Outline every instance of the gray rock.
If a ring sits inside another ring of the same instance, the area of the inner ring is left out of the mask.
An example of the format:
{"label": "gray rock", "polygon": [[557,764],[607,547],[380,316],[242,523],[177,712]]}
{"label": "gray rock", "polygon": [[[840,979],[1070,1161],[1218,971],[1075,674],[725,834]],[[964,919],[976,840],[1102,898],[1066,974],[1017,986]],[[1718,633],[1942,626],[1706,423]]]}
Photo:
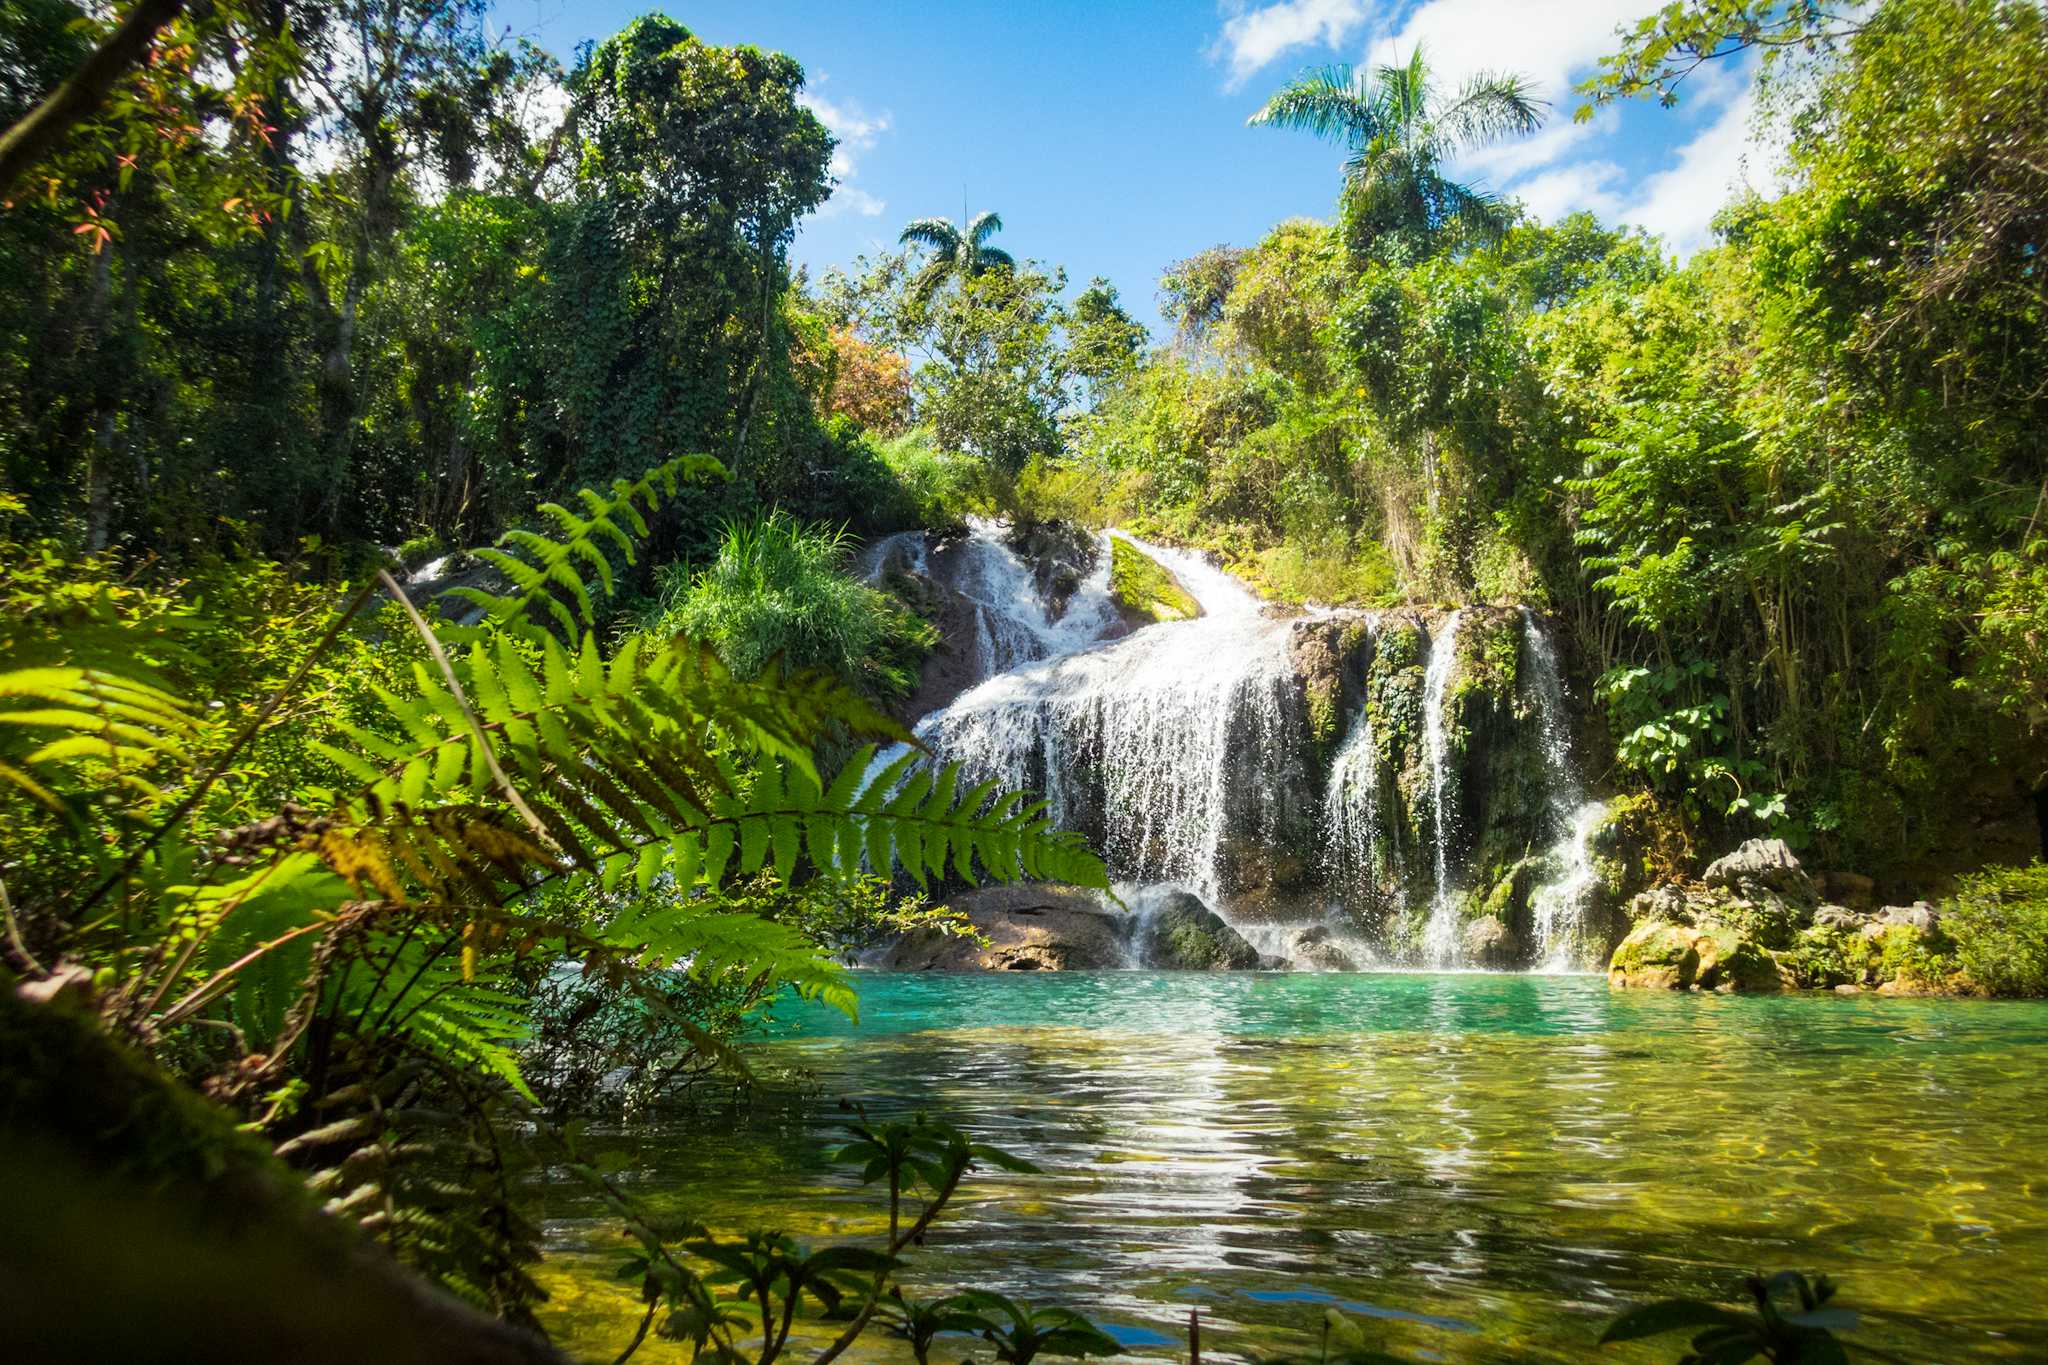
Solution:
{"label": "gray rock", "polygon": [[1816,927],[1841,930],[1848,932],[1860,932],[1864,926],[1872,921],[1871,915],[1841,906],[1829,904],[1821,906],[1814,915],[1813,922]]}
{"label": "gray rock", "polygon": [[1671,924],[1690,925],[1694,917],[1689,898],[1678,886],[1664,885],[1639,893],[1630,900],[1628,907],[1629,918],[1634,923],[1662,922]]}
{"label": "gray rock", "polygon": [[1887,906],[1877,914],[1877,920],[1884,925],[1904,924],[1912,926],[1924,935],[1932,935],[1938,931],[1940,922],[1939,914],[1931,904],[1925,901],[1919,901],[1910,906]]}
{"label": "gray rock", "polygon": [[1294,931],[1285,943],[1286,956],[1296,970],[1347,972],[1357,972],[1358,966],[1354,959],[1337,944],[1327,926],[1313,925]]}
{"label": "gray rock", "polygon": [[888,969],[908,971],[1085,970],[1118,968],[1126,965],[1125,917],[1104,908],[1091,892],[1052,883],[980,888],[952,898],[950,906],[965,911],[974,928],[987,943],[926,928],[907,935],[896,944],[882,964]]}
{"label": "gray rock", "polygon": [[1788,846],[1779,839],[1750,839],[1734,851],[1709,865],[1702,878],[1709,886],[1722,887],[1741,899],[1751,900],[1778,896],[1798,907],[1811,908],[1819,902],[1818,891]]}
{"label": "gray rock", "polygon": [[1463,944],[1467,960],[1475,965],[1490,968],[1505,968],[1516,965],[1521,955],[1521,945],[1518,937],[1508,925],[1496,916],[1486,915],[1473,920],[1464,927]]}
{"label": "gray rock", "polygon": [[1137,957],[1144,967],[1166,970],[1243,970],[1259,968],[1261,955],[1239,933],[1197,897],[1184,891],[1166,892],[1154,907],[1150,907],[1142,925]]}

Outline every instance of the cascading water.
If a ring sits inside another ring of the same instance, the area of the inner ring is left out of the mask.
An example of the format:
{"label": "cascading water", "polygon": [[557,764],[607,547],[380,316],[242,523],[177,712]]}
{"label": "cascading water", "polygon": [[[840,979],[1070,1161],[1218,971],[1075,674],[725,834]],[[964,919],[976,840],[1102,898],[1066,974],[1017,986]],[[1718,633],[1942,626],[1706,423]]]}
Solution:
{"label": "cascading water", "polygon": [[[1535,615],[1470,607],[1445,614],[1421,646],[1420,678],[1400,665],[1372,684],[1380,705],[1414,706],[1415,730],[1360,704],[1317,784],[1307,678],[1306,668],[1358,670],[1386,644],[1381,619],[1311,612],[1306,620],[1269,616],[1257,596],[1201,556],[1106,532],[1086,582],[1059,607],[1048,607],[1043,567],[1036,576],[997,524],[976,522],[967,538],[934,547],[921,539],[883,541],[862,567],[875,579],[898,567],[929,574],[972,608],[955,626],[978,637],[980,682],[915,726],[933,755],[962,763],[965,779],[1039,793],[1055,823],[1093,836],[1131,905],[1145,888],[1186,888],[1226,917],[1265,954],[1325,967],[1330,953],[1359,965],[1377,959],[1364,939],[1336,939],[1412,903],[1424,920],[1415,963],[1442,969],[1466,964],[1461,889],[1474,875],[1473,849],[1495,849],[1493,821],[1510,818],[1552,848],[1549,879],[1534,889],[1515,920],[1541,968],[1576,967],[1597,879],[1591,843],[1602,813],[1573,773],[1563,675],[1554,644]],[[1150,624],[1121,638],[1109,587],[1110,537],[1121,537],[1171,572],[1202,609],[1197,619]],[[1461,634],[1484,633],[1468,652],[1491,657],[1503,630],[1521,636],[1523,705],[1493,697],[1468,716],[1459,655]],[[1464,786],[1513,758],[1518,741],[1535,765],[1545,799],[1531,810]],[[1428,836],[1428,863],[1405,851],[1411,829]],[[1294,943],[1309,928],[1324,936],[1319,958]],[[1454,724],[1477,725],[1472,743],[1454,742]],[[1500,727],[1527,716],[1521,740]],[[1330,918],[1304,923],[1319,902]],[[1323,844],[1303,869],[1319,829]]]}
{"label": "cascading water", "polygon": [[1589,899],[1599,879],[1592,852],[1592,839],[1605,813],[1604,803],[1588,801],[1571,760],[1568,716],[1562,669],[1553,641],[1533,612],[1524,607],[1521,612],[1530,667],[1528,674],[1545,772],[1547,801],[1558,840],[1552,856],[1558,868],[1554,876],[1531,893],[1530,904],[1536,961],[1545,970],[1566,970],[1572,966]]}
{"label": "cascading water", "polygon": [[1389,850],[1389,862],[1398,852],[1398,844],[1386,839],[1380,799],[1378,741],[1368,707],[1362,703],[1333,758],[1326,786],[1323,814],[1325,871],[1342,897],[1352,905],[1367,905],[1380,897],[1380,852],[1383,846]]}
{"label": "cascading water", "polygon": [[1454,796],[1445,708],[1448,685],[1454,661],[1461,610],[1451,612],[1429,644],[1429,659],[1425,675],[1423,716],[1425,751],[1429,779],[1435,880],[1433,899],[1423,935],[1423,955],[1433,966],[1454,966],[1460,958],[1459,924],[1452,877],[1452,846],[1455,835]]}
{"label": "cascading water", "polygon": [[1055,616],[1039,593],[1032,571],[1004,541],[1000,524],[976,517],[970,520],[970,535],[958,547],[961,563],[952,585],[975,603],[981,676],[989,677],[1037,660],[1059,657],[1096,641],[1116,623],[1116,612],[1108,593],[1110,560],[1106,545],[1099,545],[1094,571]]}
{"label": "cascading water", "polygon": [[1256,597],[1196,557],[1133,542],[1173,571],[1204,611],[1200,619],[1155,625],[1109,645],[999,674],[920,723],[916,732],[936,753],[962,762],[968,777],[1041,792],[1054,819],[1071,827],[1099,827],[1111,868],[1121,877],[1181,883],[1213,903],[1221,888],[1220,863],[1227,834],[1277,840],[1283,804],[1282,781],[1270,768],[1293,750],[1297,690],[1288,651],[1289,626],[1260,616]]}

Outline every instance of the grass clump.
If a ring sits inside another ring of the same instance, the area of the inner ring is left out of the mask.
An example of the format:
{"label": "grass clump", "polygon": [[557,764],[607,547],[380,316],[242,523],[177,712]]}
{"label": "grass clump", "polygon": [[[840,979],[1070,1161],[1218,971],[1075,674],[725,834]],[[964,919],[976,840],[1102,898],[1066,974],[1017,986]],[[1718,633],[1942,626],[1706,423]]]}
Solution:
{"label": "grass clump", "polygon": [[918,666],[937,641],[937,631],[890,596],[855,580],[844,571],[851,543],[845,532],[803,524],[779,511],[726,524],[714,562],[696,572],[674,565],[662,573],[662,598],[649,627],[657,632],[686,634],[711,646],[736,675],[752,678],[778,656],[789,667],[826,669],[877,697],[900,696],[914,687]]}

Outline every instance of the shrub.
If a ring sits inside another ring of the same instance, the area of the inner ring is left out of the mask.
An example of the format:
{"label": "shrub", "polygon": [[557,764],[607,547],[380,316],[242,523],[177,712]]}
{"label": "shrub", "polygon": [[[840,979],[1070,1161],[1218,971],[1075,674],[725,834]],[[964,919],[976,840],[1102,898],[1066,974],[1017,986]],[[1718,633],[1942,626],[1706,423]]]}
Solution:
{"label": "shrub", "polygon": [[1953,941],[1956,960],[1978,990],[1993,996],[2048,996],[2048,864],[2037,862],[2023,867],[1991,868],[1962,878],[1954,896],[1942,906],[1942,930]]}
{"label": "shrub", "polygon": [[970,511],[978,510],[982,502],[985,473],[982,462],[972,456],[939,451],[929,430],[921,427],[880,444],[880,459],[893,475],[903,504],[898,518],[912,525],[937,528],[959,526]]}
{"label": "shrub", "polygon": [[937,639],[935,630],[887,595],[850,578],[842,571],[850,543],[845,533],[805,525],[778,511],[726,525],[714,563],[694,574],[677,565],[661,572],[662,599],[650,627],[659,632],[686,634],[711,646],[736,675],[753,678],[777,656],[790,666],[826,669],[875,695],[902,694],[914,684],[916,667]]}

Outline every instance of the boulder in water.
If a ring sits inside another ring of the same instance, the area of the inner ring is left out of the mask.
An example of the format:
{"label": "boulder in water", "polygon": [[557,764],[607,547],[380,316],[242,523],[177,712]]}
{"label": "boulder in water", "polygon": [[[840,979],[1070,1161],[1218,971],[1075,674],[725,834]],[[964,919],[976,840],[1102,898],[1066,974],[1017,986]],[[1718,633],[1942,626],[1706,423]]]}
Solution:
{"label": "boulder in water", "polygon": [[1731,926],[1715,925],[1698,930],[1694,942],[1698,963],[1693,985],[1698,989],[1727,993],[1769,993],[1781,989],[1782,983],[1778,964],[1771,954]]}
{"label": "boulder in water", "polygon": [[1504,969],[1516,965],[1522,954],[1521,942],[1511,927],[1496,915],[1487,914],[1468,922],[1462,936],[1465,959],[1474,966],[1493,969]]}
{"label": "boulder in water", "polygon": [[1638,925],[1615,950],[1609,966],[1609,982],[1614,987],[1682,990],[1691,988],[1699,968],[1700,955],[1696,946],[1697,931],[1672,922],[1653,920]]}
{"label": "boulder in water", "polygon": [[907,935],[891,950],[883,965],[888,969],[908,971],[1090,970],[1119,968],[1125,965],[1124,918],[1103,908],[1091,892],[1047,883],[982,888],[954,897],[948,904],[965,913],[985,944],[928,927]]}
{"label": "boulder in water", "polygon": [[1294,969],[1333,972],[1354,972],[1359,969],[1355,960],[1336,943],[1329,928],[1323,925],[1312,925],[1294,931],[1286,940],[1285,957]]}
{"label": "boulder in water", "polygon": [[1139,959],[1145,967],[1167,970],[1254,970],[1261,964],[1258,952],[1233,928],[1193,894],[1176,890],[1164,893],[1155,908],[1149,908],[1142,923]]}

